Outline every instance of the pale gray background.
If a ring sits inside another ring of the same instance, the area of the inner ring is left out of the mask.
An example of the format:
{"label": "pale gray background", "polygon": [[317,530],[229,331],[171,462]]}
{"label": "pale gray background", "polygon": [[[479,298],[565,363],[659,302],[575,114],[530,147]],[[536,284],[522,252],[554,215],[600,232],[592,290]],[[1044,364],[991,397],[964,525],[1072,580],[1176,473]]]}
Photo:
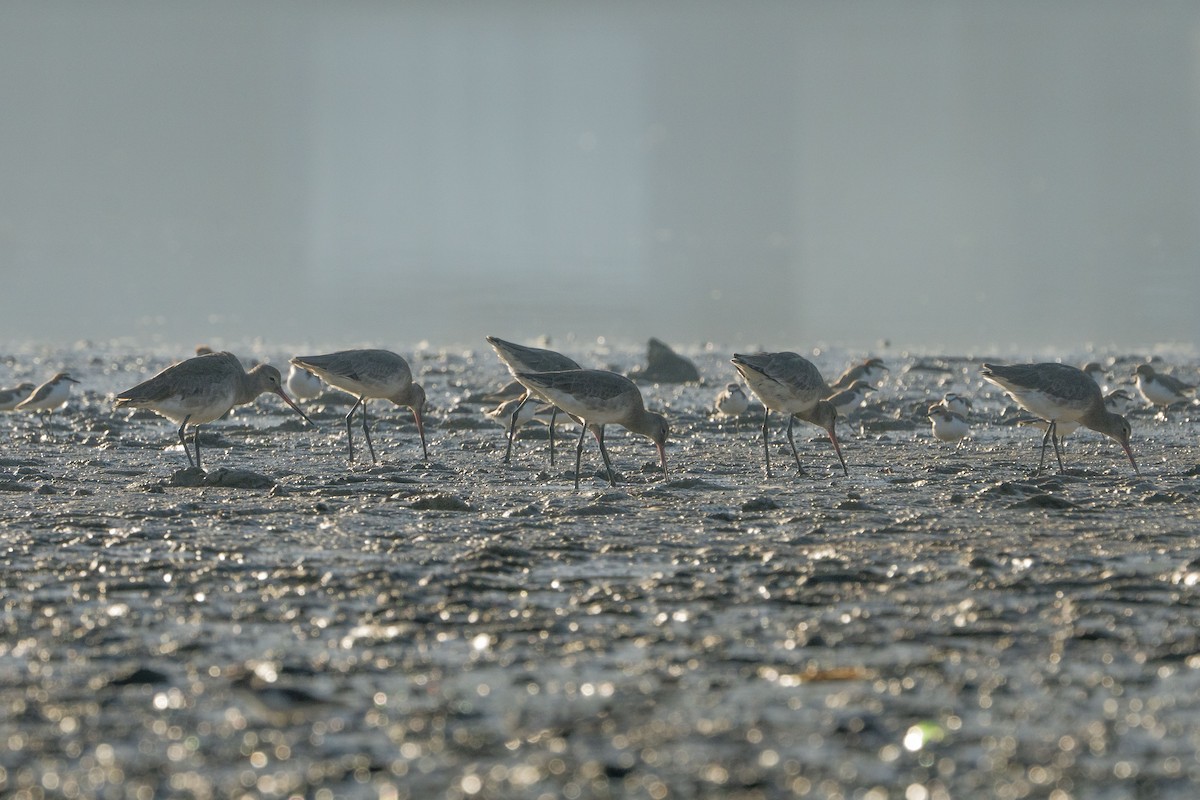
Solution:
{"label": "pale gray background", "polygon": [[713,341],[803,349],[821,341],[868,348],[880,341],[961,352],[994,345],[1078,348],[1087,342],[1124,347],[1200,340],[1200,3],[1186,2],[539,2],[59,2],[7,0],[0,5],[0,341],[132,338],[184,343],[246,340],[332,344],[474,343],[485,334],[639,341],[653,334],[679,344]]}

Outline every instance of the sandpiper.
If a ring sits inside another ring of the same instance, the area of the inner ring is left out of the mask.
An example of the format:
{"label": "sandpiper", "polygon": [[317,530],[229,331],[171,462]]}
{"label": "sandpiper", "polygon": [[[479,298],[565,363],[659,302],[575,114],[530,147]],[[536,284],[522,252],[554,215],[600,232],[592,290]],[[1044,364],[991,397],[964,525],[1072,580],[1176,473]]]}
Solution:
{"label": "sandpiper", "polygon": [[1097,362],[1092,361],[1087,363],[1082,367],[1082,371],[1090,377],[1102,390],[1105,385],[1105,370],[1103,366]]}
{"label": "sandpiper", "polygon": [[1132,406],[1133,398],[1127,390],[1118,388],[1105,395],[1105,406],[1110,412],[1121,414],[1126,414]]}
{"label": "sandpiper", "polygon": [[568,414],[557,414],[557,409],[553,405],[539,401],[525,404],[520,409],[522,397],[515,397],[502,402],[493,409],[484,411],[484,415],[500,425],[507,430],[512,424],[512,415],[517,412],[515,433],[531,422],[535,422],[548,426],[552,424],[563,425],[572,425],[576,423]]}
{"label": "sandpiper", "polygon": [[735,354],[731,361],[751,389],[764,404],[764,417],[762,431],[766,472],[768,478],[772,477],[769,454],[769,415],[772,409],[789,415],[787,435],[793,451],[799,473],[804,474],[794,443],[793,434],[794,421],[798,418],[824,428],[828,434],[846,476],[848,472],[835,431],[837,409],[825,398],[833,393],[813,363],[793,352],[751,354]]}
{"label": "sandpiper", "polygon": [[[199,426],[220,418],[234,406],[252,402],[263,392],[274,392],[311,425],[311,421],[284,392],[280,372],[270,365],[260,364],[246,372],[237,358],[229,352],[218,352],[191,358],[168,367],[149,379],[117,395],[115,405],[149,409],[174,422],[179,422],[178,437],[190,464],[201,469]],[[190,423],[192,427],[195,461],[185,439],[185,430]]]}
{"label": "sandpiper", "polygon": [[831,395],[827,400],[837,409],[839,416],[847,416],[853,411],[861,406],[865,399],[867,393],[876,390],[872,385],[863,380],[856,380],[848,387]]}
{"label": "sandpiper", "polygon": [[850,367],[839,376],[831,385],[834,390],[840,390],[850,387],[855,381],[862,380],[872,384],[883,377],[888,368],[880,358],[872,357]]}
{"label": "sandpiper", "polygon": [[317,398],[323,391],[323,382],[311,372],[292,363],[287,377],[287,388],[296,400],[307,400]]}
{"label": "sandpiper", "polygon": [[397,405],[409,407],[412,411],[421,442],[424,460],[429,460],[423,425],[423,409],[426,398],[423,386],[413,382],[411,369],[404,358],[390,351],[378,349],[358,349],[311,356],[298,356],[291,359],[290,363],[310,371],[331,386],[344,391],[356,397],[356,401],[345,417],[350,464],[354,461],[351,424],[354,412],[361,407],[363,431],[373,463],[377,462],[370,435],[366,401],[372,399],[388,399]]}
{"label": "sandpiper", "polygon": [[969,416],[973,406],[973,404],[970,398],[953,392],[947,392],[940,403],[948,410],[965,418]]}
{"label": "sandpiper", "polygon": [[1159,373],[1149,364],[1142,364],[1137,367],[1135,371],[1137,389],[1150,404],[1165,408],[1174,403],[1188,400],[1190,394],[1194,393],[1196,386],[1186,383],[1171,376]]}
{"label": "sandpiper", "polygon": [[970,428],[967,419],[947,406],[944,401],[929,406],[927,414],[931,421],[932,435],[940,441],[948,443],[958,443],[969,434]]}
{"label": "sandpiper", "polygon": [[[1065,449],[1065,438],[1081,427],[1079,422],[1063,420],[1058,422],[1055,428],[1055,443],[1060,448]],[[1017,425],[1037,428],[1045,433],[1049,427],[1049,423],[1045,420],[1033,417],[1019,417],[1014,421]]]}
{"label": "sandpiper", "polygon": [[[512,423],[509,428],[507,445],[503,463],[510,463],[512,446],[515,435],[517,415],[525,403],[533,396],[552,402],[520,379],[518,372],[536,373],[580,369],[580,365],[571,358],[552,350],[521,345],[488,335],[486,339],[513,376],[525,387],[525,393],[520,403],[513,411]],[[551,412],[552,420],[550,427],[550,464],[554,466],[554,432],[557,410]]]}
{"label": "sandpiper", "polygon": [[581,456],[585,432],[591,430],[598,442],[611,485],[616,486],[616,479],[604,442],[604,426],[611,423],[620,425],[633,432],[650,438],[657,447],[664,478],[667,474],[665,446],[669,428],[664,415],[646,410],[640,390],[629,378],[609,371],[572,369],[563,371],[539,372],[517,372],[516,377],[530,390],[581,421],[583,425],[578,442],[575,475],[575,488],[579,489]]}
{"label": "sandpiper", "polygon": [[719,414],[726,416],[737,417],[744,413],[748,409],[749,401],[740,384],[735,382],[729,382],[717,395],[714,402],[715,411]]}
{"label": "sandpiper", "polygon": [[57,374],[48,381],[39,386],[23,400],[16,404],[14,408],[19,411],[46,411],[46,422],[49,418],[50,412],[65,405],[70,395],[70,385],[80,383],[66,372]]}
{"label": "sandpiper", "polygon": [[24,382],[15,387],[0,389],[0,411],[10,411],[14,409],[32,393],[35,388],[35,384],[28,382]]}
{"label": "sandpiper", "polygon": [[1102,394],[1095,382],[1079,369],[1068,365],[1053,363],[1006,365],[995,365],[984,363],[981,371],[984,378],[1005,390],[1023,408],[1049,424],[1043,437],[1041,454],[1037,474],[1042,471],[1047,443],[1054,439],[1056,457],[1062,471],[1063,465],[1056,435],[1058,422],[1076,422],[1112,438],[1121,445],[1137,473],[1138,469],[1130,445],[1131,428],[1123,416],[1110,412],[1105,408]]}

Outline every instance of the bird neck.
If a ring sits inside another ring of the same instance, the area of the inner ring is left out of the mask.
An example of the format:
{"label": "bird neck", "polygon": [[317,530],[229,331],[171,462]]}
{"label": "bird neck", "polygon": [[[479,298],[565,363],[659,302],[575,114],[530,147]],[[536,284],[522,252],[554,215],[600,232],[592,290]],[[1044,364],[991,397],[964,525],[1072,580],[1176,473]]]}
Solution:
{"label": "bird neck", "polygon": [[625,426],[631,431],[654,440],[663,418],[659,414],[647,411],[644,408],[637,411]]}
{"label": "bird neck", "polygon": [[252,402],[262,393],[270,390],[269,382],[263,374],[252,369],[249,373],[243,372],[237,385],[235,400],[235,405],[244,405]]}
{"label": "bird neck", "polygon": [[1100,403],[1091,405],[1086,414],[1079,418],[1079,423],[1093,430],[1118,438],[1117,433],[1121,428],[1121,415],[1108,411],[1101,400]]}

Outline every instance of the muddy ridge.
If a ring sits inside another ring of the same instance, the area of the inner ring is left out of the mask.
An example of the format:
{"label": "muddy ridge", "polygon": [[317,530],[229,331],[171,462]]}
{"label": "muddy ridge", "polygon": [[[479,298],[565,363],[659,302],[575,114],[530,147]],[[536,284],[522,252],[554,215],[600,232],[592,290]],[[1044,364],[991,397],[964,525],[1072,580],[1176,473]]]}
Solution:
{"label": "muddy ridge", "polygon": [[[880,352],[892,371],[839,428],[850,473],[846,478],[823,431],[798,424],[796,442],[807,475],[797,475],[780,419],[772,423],[772,480],[762,473],[761,406],[734,420],[711,415],[713,397],[735,374],[724,348],[676,348],[699,369],[700,383],[640,384],[648,406],[671,420],[665,481],[651,442],[611,429],[605,439],[621,482],[609,488],[593,438],[584,439],[581,491],[572,491],[577,428],[560,428],[553,467],[543,426],[525,426],[505,467],[503,433],[480,398],[509,379],[488,345],[403,352],[428,394],[429,461],[422,460],[411,413],[378,400],[371,405],[376,464],[346,464],[345,395],[330,392],[303,404],[317,431],[269,395],[202,429],[206,472],[189,469],[172,424],[147,411],[113,411],[110,398],[171,361],[113,346],[12,352],[3,385],[42,380],[62,365],[81,382],[67,408],[48,418],[0,412],[0,743],[0,795],[13,797],[678,798],[1194,798],[1200,781],[1196,721],[1200,716],[1200,556],[1196,543],[1200,477],[1197,406],[1131,410],[1137,476],[1116,443],[1082,429],[1066,438],[1067,471],[1033,475],[1042,432],[1016,424],[1012,403],[978,376],[979,358]],[[950,390],[972,397],[972,434],[959,449],[933,440],[924,408]],[[644,346],[570,351],[583,364],[628,372],[645,361]],[[1063,354],[1072,363],[1104,359],[1112,386],[1128,384],[1146,354]],[[824,353],[812,356],[829,379],[866,353]],[[1196,358],[1170,353],[1177,375],[1196,375]],[[244,353],[282,365],[289,353]]]}

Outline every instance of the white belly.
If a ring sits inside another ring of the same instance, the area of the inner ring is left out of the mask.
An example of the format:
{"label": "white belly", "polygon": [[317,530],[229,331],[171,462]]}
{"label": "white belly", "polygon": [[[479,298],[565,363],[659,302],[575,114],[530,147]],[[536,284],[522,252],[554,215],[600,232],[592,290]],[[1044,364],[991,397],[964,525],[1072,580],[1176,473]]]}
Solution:
{"label": "white belly", "polygon": [[1079,420],[1086,411],[1086,407],[1066,404],[1059,399],[1038,390],[1023,390],[1019,395],[1014,392],[1010,391],[1020,405],[1035,416],[1048,421],[1063,421],[1074,422]]}

